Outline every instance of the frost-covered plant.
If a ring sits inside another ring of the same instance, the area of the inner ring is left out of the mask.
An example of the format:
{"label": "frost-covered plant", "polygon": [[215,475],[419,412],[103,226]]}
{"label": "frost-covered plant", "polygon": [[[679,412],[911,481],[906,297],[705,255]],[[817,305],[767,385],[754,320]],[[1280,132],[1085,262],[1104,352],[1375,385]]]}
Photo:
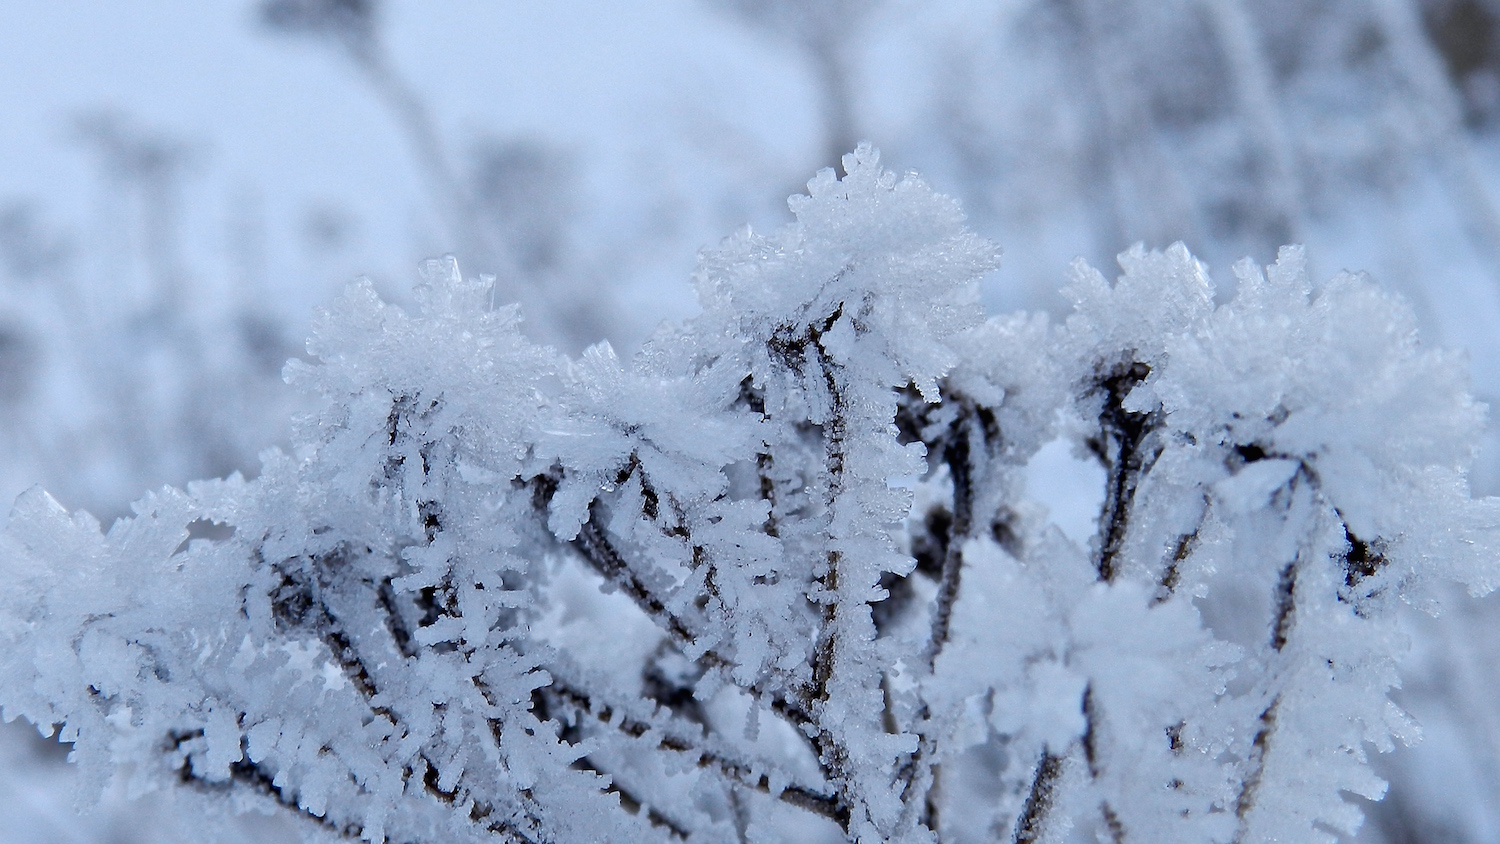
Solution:
{"label": "frost-covered plant", "polygon": [[[996,266],[995,249],[964,229],[957,205],[912,177],[897,180],[863,147],[793,200],[797,223],[768,236],[745,231],[705,256],[697,278],[702,315],[659,333],[628,367],[604,344],[571,361],[520,336],[516,309],[492,307],[488,282],[464,281],[452,261],[429,264],[419,315],[406,314],[359,285],[321,319],[310,348],[321,363],[289,365],[291,380],[323,396],[323,411],[303,421],[294,454],[267,453],[261,475],[161,490],[108,530],[33,490],[16,502],[0,566],[0,698],[6,716],[61,730],[85,772],[222,796],[224,805],[280,807],[333,834],[374,841],[1044,841],[1091,833],[1116,842],[1332,841],[1361,818],[1341,792],[1380,797],[1364,753],[1415,731],[1387,698],[1403,642],[1395,610],[1402,601],[1428,602],[1440,577],[1486,591],[1495,583],[1497,502],[1470,500],[1464,476],[1482,412],[1466,395],[1458,359],[1419,348],[1405,308],[1357,276],[1312,288],[1293,247],[1266,271],[1241,263],[1235,299],[1216,306],[1207,273],[1184,249],[1126,252],[1117,283],[1079,264],[1068,321],[982,315],[976,280]],[[1086,549],[1067,539],[1025,493],[1025,468],[1040,447],[1063,436],[1100,461],[1107,481],[1097,536]]]}

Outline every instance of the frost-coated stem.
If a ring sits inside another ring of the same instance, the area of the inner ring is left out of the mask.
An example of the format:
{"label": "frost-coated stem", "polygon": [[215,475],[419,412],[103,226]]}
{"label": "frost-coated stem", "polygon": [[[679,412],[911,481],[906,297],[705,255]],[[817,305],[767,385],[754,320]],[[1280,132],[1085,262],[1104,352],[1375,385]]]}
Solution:
{"label": "frost-coated stem", "polygon": [[613,547],[600,523],[598,501],[590,506],[590,518],[582,527],[573,545],[593,569],[619,589],[634,602],[678,644],[687,646],[694,640],[695,634],[680,617],[667,609],[663,598],[655,594],[631,569],[618,550]]}
{"label": "frost-coated stem", "polygon": [[939,575],[939,584],[932,614],[932,623],[925,655],[926,670],[930,672],[949,637],[952,609],[959,594],[963,564],[961,547],[972,531],[974,519],[974,500],[975,466],[971,451],[971,419],[975,410],[961,403],[960,416],[950,429],[943,450],[942,460],[948,466],[953,486],[952,520],[946,536],[946,550]]}
{"label": "frost-coated stem", "polygon": [[1272,700],[1260,714],[1256,731],[1252,743],[1252,751],[1247,763],[1248,770],[1236,800],[1235,811],[1238,824],[1233,844],[1243,844],[1249,832],[1249,815],[1255,804],[1265,771],[1267,757],[1276,728],[1280,696]]}
{"label": "frost-coated stem", "polygon": [[[849,806],[858,802],[860,796],[854,792],[846,766],[848,751],[841,738],[824,718],[822,708],[830,699],[834,668],[839,659],[842,646],[839,630],[843,621],[841,614],[850,610],[840,593],[846,585],[841,578],[845,555],[839,550],[829,550],[821,573],[814,577],[823,604],[822,625],[813,652],[812,685],[804,695],[805,706],[812,713],[818,729],[814,738],[819,750],[819,762],[826,776],[838,784],[842,805]],[[845,486],[845,438],[848,428],[845,403],[845,387],[840,378],[840,366],[829,354],[823,342],[823,333],[830,329],[843,314],[842,302],[821,326],[809,326],[807,337],[815,354],[808,356],[815,359],[828,391],[831,418],[824,425],[827,483],[827,507],[831,512],[837,507]]]}
{"label": "frost-coated stem", "polygon": [[[682,723],[659,717],[643,720],[618,712],[624,710],[602,700],[601,696],[584,691],[563,680],[555,678],[551,684],[538,690],[537,697],[546,715],[567,710],[576,716],[587,716],[599,727],[612,729],[632,738],[650,737],[659,749],[693,758],[697,767],[713,771],[738,787],[771,794],[763,761],[738,758],[727,748],[713,749],[703,735],[701,726]],[[842,824],[847,824],[847,811],[839,806],[836,796],[811,786],[793,783],[783,787],[775,797],[789,805],[818,814]]]}
{"label": "frost-coated stem", "polygon": [[1017,820],[1013,837],[1014,844],[1037,844],[1042,841],[1047,829],[1047,820],[1057,801],[1057,790],[1060,785],[1066,758],[1046,751],[1037,764],[1023,809]]}
{"label": "frost-coated stem", "polygon": [[[593,570],[634,602],[678,648],[694,648],[698,636],[689,623],[669,609],[667,596],[658,594],[632,571],[631,566],[610,540],[606,529],[601,527],[600,508],[597,500],[589,506],[590,518],[581,528],[572,546]],[[806,734],[803,728],[814,723],[806,703],[791,700],[781,693],[769,693],[759,683],[743,688],[758,702],[764,703],[798,729],[799,734]],[[544,509],[560,478],[548,475],[535,479],[532,484],[538,491],[536,505]],[[696,659],[705,667],[720,669],[728,668],[733,664],[714,648],[707,648]],[[838,810],[819,811],[832,817],[840,817]],[[688,542],[692,542],[691,532],[681,528]],[[634,462],[632,471],[641,471],[639,463]]]}
{"label": "frost-coated stem", "polygon": [[1100,530],[1096,567],[1100,581],[1112,582],[1119,573],[1118,557],[1125,545],[1132,515],[1136,490],[1161,449],[1149,441],[1160,423],[1157,414],[1126,410],[1123,402],[1132,389],[1150,374],[1150,366],[1140,362],[1131,362],[1120,366],[1099,377],[1097,388],[1103,403],[1099,419],[1099,434],[1088,443],[1107,471],[1106,494],[1099,522]]}

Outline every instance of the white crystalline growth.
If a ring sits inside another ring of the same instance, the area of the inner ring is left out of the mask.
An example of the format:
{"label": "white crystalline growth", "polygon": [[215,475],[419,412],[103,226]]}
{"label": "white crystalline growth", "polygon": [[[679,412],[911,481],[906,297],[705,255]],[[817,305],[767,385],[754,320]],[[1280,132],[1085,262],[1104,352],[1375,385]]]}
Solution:
{"label": "white crystalline growth", "polygon": [[[976,281],[996,266],[996,250],[964,229],[958,206],[912,177],[896,178],[863,146],[792,202],[797,222],[766,236],[746,231],[706,254],[696,279],[704,313],[657,336],[629,363],[601,344],[573,361],[522,338],[516,308],[492,308],[487,283],[464,280],[452,262],[431,262],[413,315],[356,286],[316,323],[313,363],[289,367],[292,382],[323,397],[322,411],[301,422],[294,454],[268,453],[262,474],[152,493],[107,531],[36,490],[20,498],[0,545],[0,706],[63,737],[97,786],[115,774],[142,788],[188,789],[228,808],[267,807],[301,819],[312,833],[373,841],[1053,841],[1078,833],[1124,842],[1331,841],[1360,822],[1343,793],[1380,796],[1364,755],[1414,733],[1387,697],[1403,645],[1396,604],[1432,601],[1438,577],[1487,591],[1495,582],[1497,502],[1470,500],[1464,478],[1480,419],[1455,359],[1417,346],[1405,308],[1356,276],[1310,286],[1295,248],[1266,271],[1242,264],[1237,298],[1216,306],[1208,273],[1183,249],[1126,252],[1118,282],[1080,265],[1067,289],[1076,311],[1067,321],[982,314]],[[1033,455],[1060,436],[1099,463],[1105,480],[1097,535],[1084,547],[1050,525],[1024,484]]]}

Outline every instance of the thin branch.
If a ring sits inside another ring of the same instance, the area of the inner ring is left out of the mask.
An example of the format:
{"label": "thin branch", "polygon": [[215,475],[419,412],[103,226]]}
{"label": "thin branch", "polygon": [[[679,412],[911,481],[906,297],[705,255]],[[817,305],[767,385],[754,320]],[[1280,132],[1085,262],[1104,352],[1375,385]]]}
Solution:
{"label": "thin branch", "polygon": [[1259,726],[1252,743],[1251,757],[1247,760],[1250,768],[1236,801],[1236,816],[1239,822],[1239,827],[1233,840],[1233,844],[1243,844],[1248,833],[1248,816],[1254,807],[1264,772],[1265,763],[1271,737],[1276,727],[1280,700],[1279,694],[1262,712],[1259,718]]}
{"label": "thin branch", "polygon": [[[1098,700],[1091,683],[1085,686],[1082,702],[1082,710],[1085,720],[1085,727],[1082,739],[1082,745],[1090,779],[1098,780],[1103,770],[1099,752],[1100,733],[1103,727],[1103,719]],[[1114,844],[1123,844],[1126,834],[1123,823],[1106,799],[1100,803],[1101,814]]]}
{"label": "thin branch", "polygon": [[1056,791],[1063,771],[1064,757],[1044,751],[1040,759],[1022,812],[1018,818],[1012,839],[1015,844],[1036,844],[1042,840],[1045,832],[1047,819],[1056,802]]}
{"label": "thin branch", "polygon": [[[949,639],[952,611],[959,594],[963,565],[962,546],[974,531],[975,488],[981,464],[974,458],[975,434],[980,435],[987,453],[992,454],[1000,447],[1001,433],[993,411],[945,388],[937,405],[914,405],[918,398],[908,395],[898,411],[897,427],[909,439],[925,443],[929,454],[940,454],[949,471],[953,486],[952,510],[945,520],[926,519],[933,545],[941,549],[943,560],[939,575],[938,589],[932,608],[932,621],[923,659],[929,674]],[[903,782],[903,814],[910,818],[920,811],[920,822],[930,829],[935,829],[937,807],[931,791],[940,776],[932,758],[937,754],[928,711],[924,704],[915,716],[919,745],[896,775]],[[933,409],[956,405],[958,414],[938,435],[926,434],[927,420]]]}
{"label": "thin branch", "polygon": [[603,519],[597,498],[589,507],[589,518],[580,529],[578,536],[571,544],[592,568],[629,598],[654,622],[675,641],[683,645],[691,644],[697,635],[682,618],[669,610],[661,597],[657,595],[637,576],[623,556],[610,542],[605,529],[601,526]]}
{"label": "thin branch", "polygon": [[1178,536],[1171,555],[1158,580],[1157,594],[1152,598],[1152,605],[1160,604],[1172,598],[1180,584],[1182,574],[1181,567],[1197,549],[1201,540],[1201,533],[1209,514],[1210,503],[1206,495],[1203,501],[1203,511],[1191,532]]}
{"label": "thin branch", "polygon": [[343,839],[354,841],[361,840],[363,829],[361,825],[353,823],[342,824],[324,815],[315,814],[310,810],[301,806],[296,798],[274,782],[274,774],[245,758],[230,765],[228,781],[211,781],[202,778],[192,771],[191,763],[185,759],[177,774],[180,783],[202,792],[216,792],[236,788],[253,792],[294,817],[314,824],[318,827]]}
{"label": "thin branch", "polygon": [[[543,702],[545,717],[549,717],[554,709],[566,707],[576,713],[588,715],[595,723],[636,739],[652,734],[656,749],[695,756],[700,769],[711,770],[737,786],[771,794],[767,775],[759,772],[753,762],[733,757],[726,748],[712,748],[705,745],[702,730],[670,723],[645,721],[617,712],[615,706],[600,702],[592,695],[554,677],[552,685],[536,690]],[[850,811],[839,803],[838,795],[804,785],[790,784],[774,797],[787,804],[831,819],[847,831]]]}
{"label": "thin branch", "polygon": [[1151,368],[1143,362],[1133,362],[1116,367],[1097,381],[1097,388],[1104,393],[1099,419],[1099,434],[1089,444],[1108,472],[1106,498],[1101,516],[1098,555],[1096,566],[1100,580],[1111,583],[1119,573],[1118,557],[1126,541],[1135,493],[1142,478],[1160,453],[1160,446],[1151,447],[1149,441],[1161,423],[1160,412],[1142,413],[1126,410],[1123,401],[1134,388],[1149,376]]}
{"label": "thin branch", "polygon": [[1295,594],[1298,565],[1298,560],[1295,559],[1284,566],[1279,576],[1275,592],[1275,614],[1271,628],[1270,647],[1279,654],[1287,644],[1295,618],[1296,607]]}
{"label": "thin branch", "polygon": [[933,610],[932,623],[924,658],[928,672],[932,670],[936,660],[949,638],[952,609],[958,597],[963,564],[961,546],[972,530],[974,498],[974,470],[969,433],[969,408],[965,409],[950,429],[944,455],[953,484],[953,514]]}
{"label": "thin branch", "polygon": [[[278,614],[285,616],[290,611],[287,604],[303,610],[290,620],[313,630],[373,714],[385,719],[394,727],[401,728],[401,717],[388,707],[373,703],[379,692],[372,675],[339,619],[322,594],[327,585],[324,580],[330,569],[348,565],[349,546],[341,545],[329,552],[308,559],[314,571],[299,581],[289,572],[282,571],[283,583],[275,595],[282,607]],[[365,582],[375,593],[376,606],[387,614],[385,628],[397,650],[401,651],[401,633],[411,636],[400,617],[393,593],[386,582],[377,585]],[[417,757],[427,768],[420,780],[424,791],[442,803],[453,806],[458,802],[456,792],[442,791],[435,776],[436,768],[424,752]],[[488,825],[489,830],[527,844],[535,844],[536,839],[516,828],[507,820]],[[516,805],[531,823],[540,829],[542,823],[533,800],[523,791]],[[492,707],[495,702],[478,676],[470,678],[477,691]],[[498,719],[486,719],[498,748],[501,743]],[[409,783],[416,779],[415,771],[407,770],[402,778]],[[255,771],[264,776],[264,772],[256,766]]]}
{"label": "thin branch", "polygon": [[[664,600],[634,574],[624,556],[610,540],[606,529],[602,527],[603,518],[597,500],[590,505],[590,518],[582,527],[577,538],[570,545],[588,565],[628,597],[680,648],[692,649],[697,635],[683,619],[671,611]],[[799,735],[807,736],[806,726],[814,721],[805,705],[768,689],[763,681],[740,687],[759,702],[768,703],[772,710],[792,723]],[[552,494],[559,480],[550,476],[539,476],[531,481],[535,491],[533,505],[539,514],[545,514]],[[734,664],[716,649],[708,648],[696,660],[708,668],[730,669]],[[687,527],[672,528],[690,544],[694,541]]]}

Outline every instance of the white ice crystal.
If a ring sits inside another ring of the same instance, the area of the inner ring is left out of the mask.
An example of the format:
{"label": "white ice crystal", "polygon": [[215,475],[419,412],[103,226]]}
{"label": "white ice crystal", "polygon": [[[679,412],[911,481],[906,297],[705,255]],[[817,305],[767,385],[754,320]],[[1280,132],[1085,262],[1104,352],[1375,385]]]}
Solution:
{"label": "white ice crystal", "polygon": [[[766,236],[745,231],[705,255],[697,277],[702,315],[661,331],[631,363],[602,343],[573,361],[522,338],[516,309],[491,307],[488,282],[464,280],[453,261],[430,262],[412,315],[356,285],[317,322],[313,364],[290,364],[289,379],[323,398],[322,410],[302,421],[294,454],[267,453],[263,473],[154,492],[106,532],[36,489],[18,500],[0,549],[0,698],[5,716],[60,730],[96,783],[113,774],[293,813],[315,831],[372,841],[773,841],[829,836],[856,841],[1060,840],[1071,829],[1118,842],[1330,841],[1360,821],[1344,794],[1381,795],[1364,755],[1413,732],[1388,699],[1404,640],[1394,609],[1403,600],[1431,602],[1437,577],[1488,590],[1496,581],[1496,502],[1470,500],[1464,478],[1481,418],[1453,357],[1420,348],[1403,305],[1356,276],[1313,287],[1292,247],[1267,271],[1241,264],[1237,297],[1217,306],[1208,273],[1183,247],[1125,252],[1118,282],[1079,265],[1069,320],[982,315],[976,283],[996,265],[996,250],[964,229],[958,206],[860,148],[791,203],[797,222]],[[1097,457],[1107,479],[1097,536],[1085,548],[1065,537],[1024,493],[1029,459],[1061,435]]]}

